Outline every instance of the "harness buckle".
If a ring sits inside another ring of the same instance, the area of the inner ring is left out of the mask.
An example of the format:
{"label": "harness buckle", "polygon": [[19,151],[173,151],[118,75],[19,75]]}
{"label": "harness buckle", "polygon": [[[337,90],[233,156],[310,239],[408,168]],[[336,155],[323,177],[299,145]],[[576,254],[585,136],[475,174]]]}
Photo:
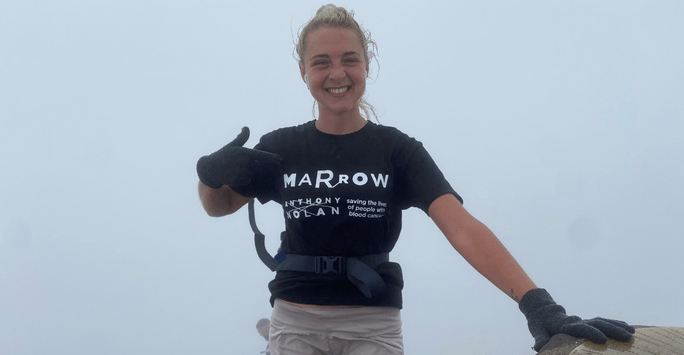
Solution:
{"label": "harness buckle", "polygon": [[341,274],[346,273],[346,258],[341,256],[316,256],[315,259],[315,273],[320,274],[325,274],[329,273],[334,274]]}

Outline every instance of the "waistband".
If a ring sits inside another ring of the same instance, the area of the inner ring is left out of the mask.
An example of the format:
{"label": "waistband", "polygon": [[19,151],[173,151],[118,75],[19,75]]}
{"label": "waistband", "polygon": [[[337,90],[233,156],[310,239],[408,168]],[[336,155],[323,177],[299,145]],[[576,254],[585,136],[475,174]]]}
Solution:
{"label": "waistband", "polygon": [[272,327],[288,329],[289,332],[328,334],[343,338],[347,336],[358,337],[358,334],[368,335],[373,334],[384,334],[390,332],[401,332],[401,312],[398,308],[390,307],[363,307],[334,309],[308,308],[301,308],[276,299],[274,305],[271,321]]}

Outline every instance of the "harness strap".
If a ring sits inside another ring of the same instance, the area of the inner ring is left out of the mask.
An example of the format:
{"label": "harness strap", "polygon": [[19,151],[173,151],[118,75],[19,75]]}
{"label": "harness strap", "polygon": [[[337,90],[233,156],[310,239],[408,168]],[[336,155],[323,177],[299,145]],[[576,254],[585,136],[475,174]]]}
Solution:
{"label": "harness strap", "polygon": [[383,253],[356,257],[328,256],[313,256],[293,254],[284,254],[284,260],[276,267],[276,271],[289,271],[310,272],[318,274],[346,274],[349,280],[368,298],[372,297],[382,292],[385,288],[385,284],[381,277],[374,269],[381,264],[389,262],[389,253]]}
{"label": "harness strap", "polygon": [[326,256],[314,256],[278,253],[275,258],[265,249],[265,235],[260,232],[256,224],[254,209],[254,200],[250,200],[248,207],[250,225],[255,235],[255,245],[258,256],[271,271],[288,271],[311,272],[319,274],[347,274],[347,277],[366,297],[370,298],[384,291],[385,283],[375,269],[381,264],[389,262],[389,253],[375,254],[358,257]]}
{"label": "harness strap", "polygon": [[272,271],[276,271],[276,267],[278,266],[278,262],[270,255],[266,249],[265,244],[265,235],[259,231],[256,225],[255,215],[254,210],[254,198],[248,204],[249,219],[250,223],[252,229],[255,234],[255,245],[258,256],[267,267]]}

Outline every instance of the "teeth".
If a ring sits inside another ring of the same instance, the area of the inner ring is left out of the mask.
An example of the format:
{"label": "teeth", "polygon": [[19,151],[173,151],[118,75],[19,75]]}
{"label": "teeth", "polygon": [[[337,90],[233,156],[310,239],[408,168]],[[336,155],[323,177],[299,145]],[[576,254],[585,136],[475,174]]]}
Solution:
{"label": "teeth", "polygon": [[348,87],[343,87],[341,88],[332,88],[328,89],[328,91],[334,94],[340,94],[346,92],[348,89]]}

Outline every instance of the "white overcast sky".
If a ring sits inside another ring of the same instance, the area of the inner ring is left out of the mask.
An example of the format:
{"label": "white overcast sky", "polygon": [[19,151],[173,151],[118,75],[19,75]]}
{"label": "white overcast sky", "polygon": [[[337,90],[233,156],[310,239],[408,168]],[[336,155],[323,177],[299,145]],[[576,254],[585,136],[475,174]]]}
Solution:
{"label": "white overcast sky", "polygon": [[[224,218],[207,218],[197,198],[195,161],[233,139],[243,125],[252,128],[251,148],[262,133],[311,120],[311,99],[292,56],[294,33],[324,3],[311,1],[55,1],[1,0],[0,9],[0,353],[13,355],[66,354],[258,354],[267,345],[254,329],[258,318],[271,316],[267,283],[273,276],[256,256],[245,210]],[[433,1],[363,0],[337,3],[356,11],[357,19],[379,44],[379,66],[373,63],[367,97],[381,115],[380,123],[398,128],[422,141],[470,210],[497,234],[534,280],[570,312],[585,317],[604,316],[643,325],[684,326],[684,264],[684,1]],[[411,210],[405,214],[404,231],[391,258],[403,265],[406,283],[403,319],[406,354],[531,354],[533,340],[515,303],[469,267],[421,210]],[[274,252],[283,222],[277,204],[257,205],[260,224]]]}

